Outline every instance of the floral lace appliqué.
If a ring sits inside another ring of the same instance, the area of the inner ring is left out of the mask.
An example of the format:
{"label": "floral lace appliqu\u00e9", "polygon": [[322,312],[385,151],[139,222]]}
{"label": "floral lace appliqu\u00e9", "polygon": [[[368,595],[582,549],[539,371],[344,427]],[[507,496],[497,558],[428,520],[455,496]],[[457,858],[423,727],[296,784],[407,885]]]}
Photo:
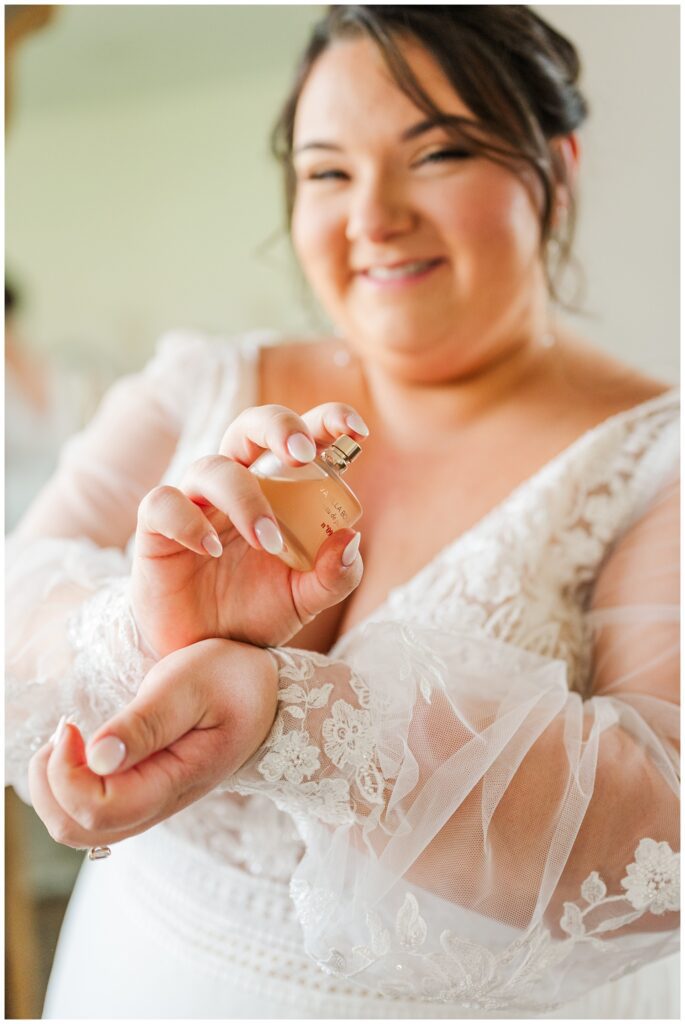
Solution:
{"label": "floral lace appliqu\u00e9", "polygon": [[[395,917],[394,929],[387,928],[376,910],[367,910],[368,944],[354,946],[349,957],[332,948],[327,959],[318,964],[327,973],[347,977],[360,976],[378,964],[385,968],[379,992],[388,997],[400,999],[417,998],[431,1002],[449,1003],[480,1010],[529,1009],[533,1006],[541,1012],[555,1008],[555,1002],[538,1003],[534,991],[550,969],[566,960],[579,943],[590,943],[598,952],[607,953],[613,945],[605,936],[649,913],[658,914],[679,908],[679,857],[667,843],[645,838],[640,841],[622,884],[627,893],[608,896],[605,884],[596,870],[581,885],[581,896],[586,906],[566,902],[559,925],[567,938],[553,939],[549,930],[540,923],[498,952],[443,929],[438,938],[439,949],[425,951],[430,937],[415,894],[407,891]],[[309,894],[306,887],[293,882],[290,890],[299,912],[306,917],[310,897],[320,912],[323,893]],[[628,902],[634,908],[631,912],[606,915],[598,911]],[[585,920],[592,914],[597,921],[590,929]]]}
{"label": "floral lace appliqu\u00e9", "polygon": [[[382,805],[386,782],[378,761],[376,716],[366,707],[357,707],[342,699],[337,699],[321,724],[322,750],[313,743],[305,722],[311,714],[327,710],[334,684],[328,683],[309,689],[306,684],[314,669],[314,662],[297,665],[287,653],[279,651],[277,656],[281,665],[279,677],[283,685],[279,694],[279,712],[256,765],[257,771],[265,781],[276,785],[275,800],[280,788],[286,807],[292,812],[299,808],[331,824],[352,822],[351,792],[354,788],[365,803],[372,805]],[[361,704],[369,702],[368,687],[353,675],[350,679],[351,695]],[[336,777],[326,777],[327,764],[322,763],[325,756],[330,763],[330,771],[336,770]],[[316,781],[307,781],[316,773],[320,776]],[[238,791],[247,792],[243,786]]]}
{"label": "floral lace appliqu\u00e9", "polygon": [[[585,435],[518,488],[472,528],[447,547],[409,582],[392,589],[385,603],[365,621],[387,620],[410,621],[440,628],[456,628],[497,639],[567,663],[569,688],[587,696],[589,689],[592,637],[585,623],[586,606],[603,557],[634,509],[656,446],[667,441],[676,465],[678,436],[677,401],[666,397],[655,405],[609,421]],[[339,641],[332,653],[345,658],[361,624]]]}
{"label": "floral lace appliqu\u00e9", "polygon": [[71,711],[77,724],[87,730],[98,727],[134,697],[146,673],[154,664],[154,659],[145,652],[130,605],[128,576],[104,580],[100,589],[70,617],[68,631],[74,653],[72,678]]}

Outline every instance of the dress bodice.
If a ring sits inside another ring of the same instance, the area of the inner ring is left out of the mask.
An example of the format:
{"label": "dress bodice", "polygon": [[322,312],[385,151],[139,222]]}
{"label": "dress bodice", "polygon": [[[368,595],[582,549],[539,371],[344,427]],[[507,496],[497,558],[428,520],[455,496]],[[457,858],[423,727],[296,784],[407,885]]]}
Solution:
{"label": "dress bodice", "polygon": [[[674,389],[606,420],[581,436],[517,488],[469,530],[453,540],[410,580],[392,589],[379,607],[336,641],[328,655],[343,658],[352,655],[366,625],[386,621],[458,630],[502,641],[565,663],[569,688],[586,695],[591,667],[591,635],[585,615],[597,572],[613,542],[649,500],[673,465],[678,445],[679,391]],[[207,848],[213,855],[259,876],[285,882],[298,862],[302,847],[292,819],[260,796],[246,797],[238,806],[231,794],[214,793],[177,815],[163,826]],[[164,482],[175,484],[190,461],[217,449],[224,430],[240,411],[258,402],[258,363],[260,346],[276,342],[274,335],[252,334],[230,349],[218,342],[203,341],[213,372],[203,377],[209,400],[197,402],[195,415],[188,420]],[[197,345],[197,339],[174,339],[173,344]],[[263,852],[266,847],[277,852],[265,860]]]}
{"label": "dress bodice", "polygon": [[[430,1004],[432,1016],[509,1015],[517,1009],[539,1013],[672,950],[675,929],[640,929],[646,915],[671,915],[677,904],[677,857],[671,848],[677,815],[676,708],[672,696],[675,624],[673,530],[651,515],[671,483],[678,461],[678,394],[674,389],[607,419],[565,448],[340,637],[327,655],[292,648],[271,649],[279,665],[279,706],[271,733],[250,761],[211,794],[146,832],[117,844],[112,876],[149,935],[234,981],[318,1016],[422,1016]],[[191,462],[216,450],[229,423],[258,399],[259,352],[279,338],[258,333],[233,341],[174,331],[142,374],[114,389],[90,428],[70,444],[37,515],[78,517],[84,533],[45,531],[10,542],[9,779],[21,792],[28,760],[67,712],[87,735],[133,698],[152,662],[140,645],[128,598],[131,547],[93,537],[128,537],[139,500],[156,483],[177,484]],[[613,553],[647,521],[651,533],[613,606],[594,611],[593,594]],[[608,688],[592,694],[594,653],[600,649],[610,668]],[[636,818],[630,779],[649,792],[649,806]],[[615,743],[626,752],[617,775]],[[602,648],[594,630],[612,634]],[[630,921],[636,931],[615,936]],[[672,493],[663,505],[672,516]]]}

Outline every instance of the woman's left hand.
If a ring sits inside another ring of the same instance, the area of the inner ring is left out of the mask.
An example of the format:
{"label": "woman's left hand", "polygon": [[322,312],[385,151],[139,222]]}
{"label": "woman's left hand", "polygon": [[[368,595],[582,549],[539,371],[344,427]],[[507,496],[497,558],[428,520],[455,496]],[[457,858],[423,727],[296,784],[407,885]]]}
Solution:
{"label": "woman's left hand", "polygon": [[29,768],[29,786],[33,806],[55,841],[78,848],[110,844],[142,832],[204,796],[248,760],[266,738],[272,726],[277,706],[278,674],[275,660],[267,650],[231,640],[208,639],[174,652],[152,668],[132,702],[96,731],[86,747],[77,726],[67,723],[57,740],[44,745],[32,758]]}

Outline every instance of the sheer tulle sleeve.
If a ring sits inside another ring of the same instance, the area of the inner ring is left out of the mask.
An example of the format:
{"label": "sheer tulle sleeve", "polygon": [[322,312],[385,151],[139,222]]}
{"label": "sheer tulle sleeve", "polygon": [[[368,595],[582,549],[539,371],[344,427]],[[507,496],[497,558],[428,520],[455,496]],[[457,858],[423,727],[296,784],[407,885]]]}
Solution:
{"label": "sheer tulle sleeve", "polygon": [[308,952],[324,970],[384,995],[457,1003],[477,1011],[541,1012],[675,949],[679,883],[677,739],[678,729],[678,492],[670,484],[626,526],[605,557],[585,612],[593,664],[584,697],[568,688],[566,664],[469,632],[413,627],[390,621],[368,624],[344,661],[297,649],[272,649],[279,666],[279,712],[267,742],[227,785],[236,792],[267,794],[294,818],[307,848],[290,886]]}
{"label": "sheer tulle sleeve", "polygon": [[68,713],[88,734],[133,696],[151,660],[140,646],[127,595],[130,562],[125,547],[134,531],[138,504],[146,492],[160,481],[193,417],[207,408],[207,388],[213,396],[217,386],[218,351],[205,339],[182,332],[171,332],[160,339],[155,356],[141,373],[121,379],[110,389],[89,426],[64,446],[56,473],[35,500],[6,545],[7,781],[28,801],[26,778],[29,757],[48,739],[62,713]]}

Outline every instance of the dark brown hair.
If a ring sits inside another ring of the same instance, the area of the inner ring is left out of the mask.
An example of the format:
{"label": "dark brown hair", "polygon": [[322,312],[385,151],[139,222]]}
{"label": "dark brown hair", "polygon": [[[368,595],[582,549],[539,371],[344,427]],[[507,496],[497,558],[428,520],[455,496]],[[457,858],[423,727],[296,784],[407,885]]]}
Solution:
{"label": "dark brown hair", "polygon": [[[369,37],[378,47],[400,89],[432,119],[466,139],[474,151],[517,172],[526,167],[533,170],[543,189],[540,242],[548,288],[553,298],[570,308],[557,293],[557,280],[570,262],[578,201],[566,177],[564,163],[550,143],[552,139],[569,134],[584,122],[588,106],[577,86],[580,64],[575,46],[527,6],[519,5],[458,5],[374,6],[334,5],[316,25],[300,61],[293,86],[272,132],[272,149],[284,168],[287,213],[290,222],[295,196],[295,178],[292,156],[295,114],[303,86],[316,60],[333,42],[362,35]],[[397,42],[401,37],[415,39],[431,53],[454,88],[473,113],[477,121],[448,115],[436,107],[414,76]],[[560,183],[567,188],[568,206],[566,221],[553,231],[555,192]]]}

